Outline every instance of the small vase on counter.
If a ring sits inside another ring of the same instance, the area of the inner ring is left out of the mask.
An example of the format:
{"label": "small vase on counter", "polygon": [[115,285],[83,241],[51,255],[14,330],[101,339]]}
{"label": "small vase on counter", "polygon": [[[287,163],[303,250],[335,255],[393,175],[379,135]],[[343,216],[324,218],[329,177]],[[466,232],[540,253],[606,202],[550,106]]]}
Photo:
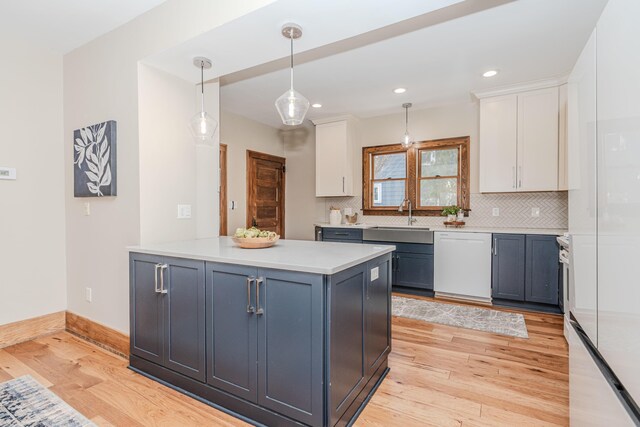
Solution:
{"label": "small vase on counter", "polygon": [[339,209],[331,207],[330,209],[329,222],[330,225],[340,225],[342,221],[342,217],[341,212]]}

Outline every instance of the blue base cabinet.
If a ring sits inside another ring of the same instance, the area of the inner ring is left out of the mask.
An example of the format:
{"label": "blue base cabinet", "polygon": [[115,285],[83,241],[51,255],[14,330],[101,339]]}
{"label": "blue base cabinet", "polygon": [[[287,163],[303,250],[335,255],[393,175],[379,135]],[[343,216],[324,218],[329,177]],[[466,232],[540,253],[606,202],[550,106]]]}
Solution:
{"label": "blue base cabinet", "polygon": [[391,254],[385,255],[330,276],[190,260],[183,260],[134,253],[130,256],[131,284],[131,369],[195,395],[234,414],[268,425],[299,425],[322,426],[347,425],[359,412],[388,370],[387,360],[391,347]]}
{"label": "blue base cabinet", "polygon": [[560,281],[559,248],[555,236],[543,235],[493,234],[492,280],[492,296],[496,303],[506,302],[530,305],[534,308],[539,305],[558,307],[560,299]]}
{"label": "blue base cabinet", "polygon": [[205,374],[205,311],[204,299],[205,289],[204,262],[139,254],[131,258],[130,273],[131,284],[130,291],[131,313],[130,317],[131,341],[130,350],[132,354],[162,365],[194,379],[204,382]]}

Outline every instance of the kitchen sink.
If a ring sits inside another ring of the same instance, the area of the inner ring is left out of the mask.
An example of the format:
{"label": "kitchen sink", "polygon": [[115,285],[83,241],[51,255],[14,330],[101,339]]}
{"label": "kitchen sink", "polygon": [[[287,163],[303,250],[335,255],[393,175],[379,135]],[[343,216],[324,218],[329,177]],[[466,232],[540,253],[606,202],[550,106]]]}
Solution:
{"label": "kitchen sink", "polygon": [[370,241],[387,242],[408,243],[432,244],[434,237],[433,232],[427,228],[409,227],[394,227],[379,227],[367,228],[363,230],[363,241]]}

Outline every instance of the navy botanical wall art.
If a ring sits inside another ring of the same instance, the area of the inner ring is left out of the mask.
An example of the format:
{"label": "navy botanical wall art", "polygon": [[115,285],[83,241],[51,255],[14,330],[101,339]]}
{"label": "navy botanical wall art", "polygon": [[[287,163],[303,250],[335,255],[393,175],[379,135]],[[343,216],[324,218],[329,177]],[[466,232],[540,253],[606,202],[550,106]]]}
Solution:
{"label": "navy botanical wall art", "polygon": [[116,196],[116,121],[113,120],[79,129],[74,131],[74,197],[91,197]]}

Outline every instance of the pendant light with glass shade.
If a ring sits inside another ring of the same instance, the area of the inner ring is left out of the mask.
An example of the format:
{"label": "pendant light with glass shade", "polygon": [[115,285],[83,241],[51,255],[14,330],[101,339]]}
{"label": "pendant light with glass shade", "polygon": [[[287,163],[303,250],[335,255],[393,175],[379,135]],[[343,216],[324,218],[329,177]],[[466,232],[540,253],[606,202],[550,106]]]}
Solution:
{"label": "pendant light with glass shade", "polygon": [[301,27],[295,24],[289,23],[283,26],[281,31],[283,36],[290,39],[290,89],[288,90],[275,101],[276,108],[282,120],[283,124],[292,126],[302,124],[302,123],[311,103],[302,95],[294,89],[293,49],[293,40],[302,37],[302,31]]}
{"label": "pendant light with glass shade", "polygon": [[193,64],[201,70],[201,112],[197,113],[190,121],[190,129],[194,137],[199,140],[204,141],[211,140],[218,126],[218,122],[216,120],[206,113],[204,106],[204,69],[209,69],[212,67],[212,63],[208,58],[202,57],[195,57],[193,60]]}
{"label": "pendant light with glass shade", "polygon": [[414,142],[408,131],[408,109],[413,106],[412,105],[411,103],[406,103],[402,104],[402,106],[405,110],[405,133],[401,142],[402,147],[405,148],[409,148],[413,143]]}

